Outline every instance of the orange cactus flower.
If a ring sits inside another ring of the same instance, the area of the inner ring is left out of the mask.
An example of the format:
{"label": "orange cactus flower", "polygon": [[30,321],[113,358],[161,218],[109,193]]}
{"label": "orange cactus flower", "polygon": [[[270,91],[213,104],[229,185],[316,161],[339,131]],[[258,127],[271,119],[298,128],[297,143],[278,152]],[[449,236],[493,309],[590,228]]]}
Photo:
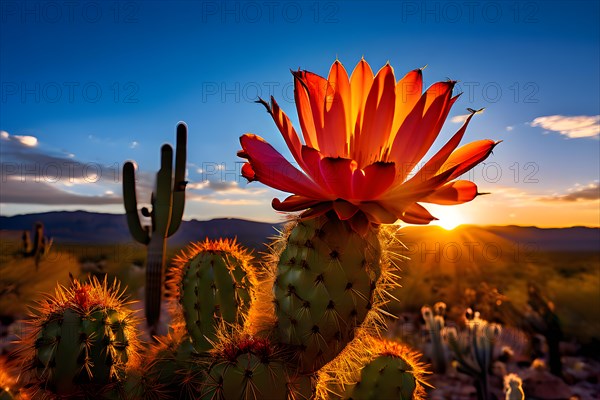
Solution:
{"label": "orange cactus flower", "polygon": [[368,63],[363,58],[357,65],[350,78],[342,64],[337,60],[333,63],[327,79],[308,71],[294,71],[295,101],[304,143],[273,97],[269,103],[261,99],[284,138],[300,170],[294,166],[261,137],[247,133],[240,138],[242,149],[237,155],[248,160],[242,168],[242,175],[250,181],[257,180],[271,187],[293,194],[284,200],[274,199],[272,205],[276,210],[290,212],[305,210],[302,217],[319,215],[333,209],[340,219],[364,225],[368,222],[376,224],[393,223],[399,219],[408,223],[426,224],[435,219],[419,202],[449,205],[468,202],[478,195],[477,186],[471,181],[455,179],[488,157],[498,141],[480,140],[457,148],[475,111],[466,120],[463,125],[429,161],[416,168],[436,139],[451,108],[460,95],[452,96],[455,81],[437,82],[422,93],[422,69],[413,70],[397,82],[391,65],[387,64],[374,75]]}

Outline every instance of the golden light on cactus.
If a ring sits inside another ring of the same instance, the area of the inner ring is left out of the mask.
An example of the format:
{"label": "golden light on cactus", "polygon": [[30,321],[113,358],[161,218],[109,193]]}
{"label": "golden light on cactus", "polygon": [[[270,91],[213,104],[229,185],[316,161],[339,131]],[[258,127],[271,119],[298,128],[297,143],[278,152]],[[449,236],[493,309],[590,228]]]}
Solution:
{"label": "golden light on cactus", "polygon": [[169,270],[166,285],[170,300],[171,313],[174,318],[173,326],[182,323],[182,310],[178,300],[182,294],[180,285],[186,268],[190,262],[199,255],[203,253],[213,253],[224,254],[231,259],[240,260],[243,270],[249,273],[243,278],[247,280],[252,293],[252,297],[254,297],[254,288],[257,286],[258,282],[254,269],[252,265],[253,259],[251,252],[239,244],[236,239],[220,238],[216,240],[210,240],[207,238],[203,241],[191,243],[177,255],[173,259],[171,263],[171,269]]}
{"label": "golden light on cactus", "polygon": [[434,143],[451,108],[459,96],[453,96],[454,81],[437,82],[422,93],[422,69],[413,70],[397,82],[391,65],[387,64],[375,75],[366,61],[362,58],[349,78],[344,66],[336,59],[326,79],[309,71],[294,71],[295,100],[304,143],[273,97],[269,103],[261,100],[274,120],[301,171],[296,168],[262,138],[251,133],[240,137],[242,148],[238,155],[248,160],[241,172],[249,181],[257,180],[269,186],[293,194],[284,200],[274,199],[271,205],[278,211],[304,211],[304,216],[319,215],[333,209],[341,220],[348,220],[362,232],[369,221],[376,224],[393,223],[399,219],[408,223],[426,224],[435,219],[419,202],[447,205],[466,203],[478,195],[477,187],[472,181],[454,180],[488,157],[498,141],[482,140],[457,148],[473,115],[473,110],[462,126],[442,148],[419,169],[415,168]]}
{"label": "golden light on cactus", "polygon": [[16,354],[22,366],[21,370],[28,372],[26,380],[32,391],[32,395],[52,398],[56,396],[77,396],[92,393],[106,393],[118,387],[125,379],[129,371],[140,365],[140,347],[136,327],[137,320],[126,306],[130,303],[126,299],[116,279],[110,286],[105,278],[101,283],[95,276],[83,283],[71,277],[71,286],[57,286],[54,295],[49,295],[39,302],[32,312],[27,335],[20,342]]}
{"label": "golden light on cactus", "polygon": [[203,242],[192,243],[174,259],[172,269],[169,273],[167,284],[171,299],[171,312],[175,324],[181,323],[185,325],[195,347],[199,353],[210,349],[215,338],[216,330],[222,325],[226,327],[242,327],[246,324],[248,311],[254,300],[257,281],[252,264],[253,259],[250,252],[246,250],[234,240],[227,239],[211,240],[207,239]]}
{"label": "golden light on cactus", "polygon": [[[412,395],[412,400],[421,400],[426,398],[425,386],[430,386],[426,381],[425,377],[428,373],[424,364],[419,361],[421,354],[400,343],[368,335],[361,335],[351,342],[338,357],[319,371],[316,392],[316,399],[328,399],[332,398],[347,399],[353,387],[364,378],[363,373],[365,367],[381,357],[390,357],[390,359],[398,359],[403,366],[402,373],[406,373],[413,377],[415,385]],[[400,382],[388,382],[394,386]],[[376,396],[372,398],[380,398]]]}

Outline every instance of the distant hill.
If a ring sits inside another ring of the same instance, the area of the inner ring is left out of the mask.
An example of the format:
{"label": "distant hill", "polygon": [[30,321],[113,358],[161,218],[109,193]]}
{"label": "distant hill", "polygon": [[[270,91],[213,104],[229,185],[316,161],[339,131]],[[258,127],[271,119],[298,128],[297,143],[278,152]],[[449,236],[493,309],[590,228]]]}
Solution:
{"label": "distant hill", "polygon": [[434,226],[422,227],[412,226],[403,228],[399,231],[405,239],[411,243],[430,243],[434,240],[442,244],[458,243],[468,248],[470,242],[480,245],[488,244],[492,246],[496,243],[511,243],[515,246],[521,247],[521,251],[600,251],[600,228],[579,227],[559,228],[541,228],[530,226],[490,226],[462,225],[448,232],[440,227]]}
{"label": "distant hill", "polygon": [[[437,226],[413,226],[405,227],[400,230],[402,240],[409,244],[428,243],[435,241],[446,243],[459,242],[463,245],[473,238],[480,242],[485,237],[491,242],[500,240],[523,246],[533,251],[600,251],[600,229],[583,227],[561,228],[546,228],[511,226],[488,226],[462,225],[449,232]],[[129,233],[125,215],[96,213],[80,211],[70,212],[62,211],[34,214],[18,215],[10,217],[0,216],[0,230],[18,231],[31,228],[35,222],[40,221],[44,223],[47,234],[53,237],[57,242],[70,243],[89,243],[102,244],[127,243],[133,240]],[[182,246],[192,241],[202,240],[206,237],[213,238],[226,237],[230,238],[237,237],[240,242],[249,247],[262,249],[265,242],[276,233],[276,229],[280,229],[281,225],[229,218],[204,221],[192,220],[183,222],[178,232],[169,239],[169,244],[173,246]]]}
{"label": "distant hill", "polygon": [[[68,243],[85,243],[106,244],[125,243],[133,241],[128,229],[125,215],[114,214],[94,213],[82,211],[67,212],[67,211],[20,215],[8,217],[0,215],[0,230],[20,231],[27,229],[31,230],[33,225],[38,221],[43,222],[48,235],[54,238],[55,242]],[[169,246],[183,246],[190,242],[201,240],[207,237],[212,238],[230,238],[237,237],[239,242],[246,246],[259,249],[267,239],[276,233],[275,228],[280,228],[280,225],[237,219],[222,218],[205,221],[192,220],[183,222],[180,228],[169,240]]]}

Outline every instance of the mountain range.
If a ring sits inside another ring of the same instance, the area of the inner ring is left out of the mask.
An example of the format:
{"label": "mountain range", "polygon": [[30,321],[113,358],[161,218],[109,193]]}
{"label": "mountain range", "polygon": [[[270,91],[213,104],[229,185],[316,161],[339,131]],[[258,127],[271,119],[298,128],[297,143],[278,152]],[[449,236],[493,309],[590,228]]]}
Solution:
{"label": "mountain range", "polygon": [[[413,226],[405,227],[400,230],[402,236],[413,242],[426,241],[430,242],[433,238],[451,240],[455,237],[480,237],[483,233],[504,239],[514,243],[528,243],[538,250],[551,251],[600,251],[600,228],[581,227],[559,228],[546,228],[513,226],[490,226],[462,225],[449,232],[437,226]],[[46,235],[51,236],[56,242],[67,243],[83,243],[108,244],[127,243],[133,240],[128,230],[125,216],[121,214],[96,213],[81,211],[60,211],[54,212],[9,216],[0,216],[0,230],[18,231],[31,230],[34,224],[39,221],[44,222]],[[201,240],[207,237],[214,239],[221,237],[226,238],[236,237],[243,245],[253,248],[264,249],[264,244],[282,228],[282,224],[276,224],[229,218],[222,218],[206,221],[191,220],[182,222],[180,229],[169,239],[169,246],[182,246],[190,242]]]}

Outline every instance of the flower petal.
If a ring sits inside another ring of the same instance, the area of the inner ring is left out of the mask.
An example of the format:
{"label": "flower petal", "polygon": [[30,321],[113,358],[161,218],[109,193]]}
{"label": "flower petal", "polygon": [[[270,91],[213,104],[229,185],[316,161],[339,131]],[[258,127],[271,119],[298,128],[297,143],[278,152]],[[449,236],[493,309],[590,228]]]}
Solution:
{"label": "flower petal", "polygon": [[352,176],[357,166],[355,161],[350,159],[340,158],[326,157],[321,160],[320,165],[321,172],[325,183],[331,192],[335,194],[335,198],[350,199],[352,195]]}
{"label": "flower petal", "polygon": [[351,218],[359,211],[358,207],[344,200],[337,200],[333,202],[333,208],[336,213],[341,220],[346,220]]}
{"label": "flower petal", "polygon": [[463,146],[458,149],[451,154],[446,162],[441,166],[440,171],[445,171],[452,168],[455,168],[451,175],[449,176],[448,181],[453,179],[463,174],[487,158],[491,154],[494,147],[501,142],[497,142],[487,139],[473,142]]}
{"label": "flower petal", "polygon": [[329,71],[327,90],[325,101],[324,132],[327,132],[326,138],[330,138],[331,146],[335,148],[335,155],[345,157],[349,157],[349,146],[351,134],[351,128],[352,124],[350,118],[351,99],[350,90],[350,82],[346,70],[340,62],[336,60]]}
{"label": "flower petal", "polygon": [[324,199],[329,196],[322,192],[318,186],[304,174],[293,166],[267,142],[259,136],[251,134],[245,134],[240,139],[243,150],[248,159],[254,173],[250,175],[250,171],[247,167],[246,171],[252,178],[276,189],[277,189],[317,199]]}
{"label": "flower petal", "polygon": [[275,198],[272,201],[272,206],[275,210],[280,211],[284,211],[291,212],[303,210],[312,207],[317,204],[321,202],[320,200],[311,199],[303,196],[295,195],[287,197],[282,203],[279,199]]}
{"label": "flower petal", "polygon": [[393,184],[396,176],[396,169],[394,163],[376,162],[363,169],[356,169],[353,174],[352,181],[352,199],[368,200],[377,198],[383,193]]}
{"label": "flower petal", "polygon": [[[302,143],[291,122],[287,116],[280,108],[272,95],[270,104],[261,98],[257,102],[263,105],[271,116],[283,137],[294,158],[299,165],[304,169],[304,164],[301,155],[301,151]],[[244,152],[238,152],[239,157],[247,158],[242,153]]]}
{"label": "flower petal", "polygon": [[473,200],[477,195],[477,187],[475,183],[465,180],[460,180],[451,182],[444,185],[422,200],[424,202],[433,203],[443,205],[452,205],[461,204]]}
{"label": "flower petal", "polygon": [[445,145],[421,168],[414,177],[425,180],[435,175],[440,170],[442,166],[447,160],[451,153],[457,148],[463,137],[469,123],[475,113],[471,113],[461,127]]}
{"label": "flower petal", "polygon": [[302,71],[292,72],[294,79],[294,92],[295,102],[300,124],[304,139],[307,146],[317,149],[319,149],[316,129],[311,106],[309,93],[306,86],[302,80]]}
{"label": "flower petal", "polygon": [[[318,145],[316,147],[314,142],[312,147],[317,149],[326,155],[333,156],[339,155],[336,148],[335,133],[332,137],[332,132],[326,132],[324,124],[325,116],[325,108],[327,100],[327,93],[329,85],[328,81],[324,78],[318,75],[308,71],[293,72],[297,83],[301,86],[297,89],[301,93],[303,89],[307,94],[309,108],[312,114],[312,119]],[[302,110],[303,115],[306,110]],[[307,108],[306,104],[302,107]],[[300,116],[300,109],[298,113]]]}
{"label": "flower petal", "polygon": [[[351,95],[351,123],[355,125],[351,127],[353,134],[353,141],[351,145],[351,151],[355,151],[357,137],[360,136],[360,132],[362,125],[362,121],[364,114],[364,107],[373,82],[374,75],[368,63],[362,58],[353,71],[350,79]],[[349,157],[356,159],[355,153],[351,153]]]}
{"label": "flower petal", "polygon": [[376,202],[364,202],[359,205],[360,210],[363,211],[369,220],[370,221],[377,224],[391,224],[395,222],[399,217],[386,208],[380,204]]}
{"label": "flower petal", "polygon": [[365,104],[364,113],[361,130],[356,142],[357,149],[354,151],[355,159],[360,167],[370,164],[381,159],[382,152],[386,150],[389,136],[394,118],[395,104],[395,79],[392,67],[387,63],[377,74],[374,79]]}
{"label": "flower petal", "polygon": [[425,208],[417,203],[413,203],[405,210],[401,218],[405,222],[413,224],[428,224],[432,221],[437,219],[430,214]]}
{"label": "flower petal", "polygon": [[[299,137],[287,115],[282,111],[275,99],[271,95],[271,103],[267,110],[272,117],[283,137],[294,158],[299,165],[304,168],[304,164],[302,159],[301,152],[302,144]],[[265,106],[266,102],[264,102]]]}
{"label": "flower petal", "polygon": [[403,174],[397,178],[400,180],[404,180],[413,167],[423,156],[430,148],[438,134],[442,124],[453,103],[451,100],[451,95],[454,82],[438,82],[430,87],[423,95],[415,107],[408,116],[397,132],[393,145],[390,152],[390,159],[395,162],[400,166]]}
{"label": "flower petal", "polygon": [[394,121],[392,125],[390,139],[388,147],[392,145],[395,136],[402,123],[418,102],[422,94],[422,69],[416,69],[406,74],[396,85],[395,90],[395,103]]}
{"label": "flower petal", "polygon": [[256,174],[254,170],[249,162],[245,162],[242,168],[241,172],[243,177],[247,179],[250,183],[251,182],[256,180]]}

